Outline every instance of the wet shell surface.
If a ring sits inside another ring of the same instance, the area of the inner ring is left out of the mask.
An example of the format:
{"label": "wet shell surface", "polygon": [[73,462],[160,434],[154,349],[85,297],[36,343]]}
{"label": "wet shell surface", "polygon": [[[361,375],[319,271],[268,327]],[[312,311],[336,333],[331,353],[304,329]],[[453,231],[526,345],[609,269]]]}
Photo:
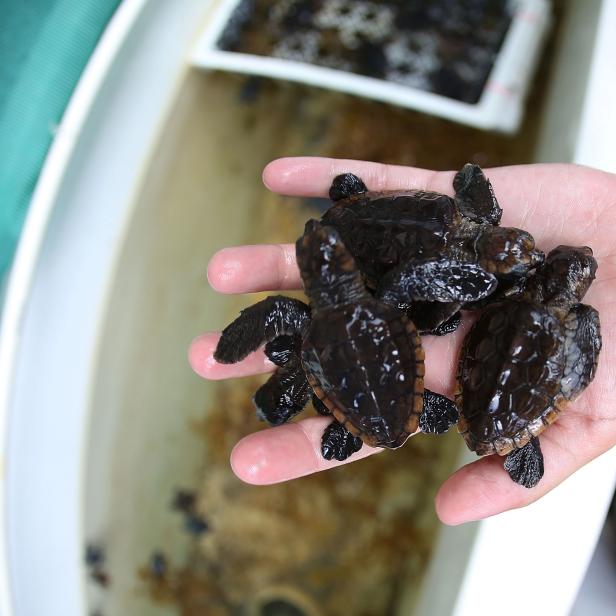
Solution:
{"label": "wet shell surface", "polygon": [[565,330],[560,321],[541,305],[508,301],[489,306],[472,328],[461,351],[457,382],[456,403],[462,414],[458,427],[470,449],[481,455],[494,453],[505,455],[514,449],[523,447],[533,436],[537,436],[552,423],[567,402],[561,392],[561,380],[565,370]]}
{"label": "wet shell surface", "polygon": [[321,311],[313,321],[303,347],[302,358],[310,384],[318,397],[346,429],[369,445],[393,448],[401,446],[411,434],[417,430],[423,405],[424,353],[418,333],[412,322],[394,308],[375,301],[367,301],[357,305],[348,305],[344,309]]}
{"label": "wet shell surface", "polygon": [[365,193],[341,200],[330,208],[324,215],[322,221],[337,228],[344,243],[355,258],[369,285],[374,287],[385,272],[404,259],[432,258],[440,255],[445,251],[451,229],[458,216],[453,199],[438,193],[414,190],[393,193]]}

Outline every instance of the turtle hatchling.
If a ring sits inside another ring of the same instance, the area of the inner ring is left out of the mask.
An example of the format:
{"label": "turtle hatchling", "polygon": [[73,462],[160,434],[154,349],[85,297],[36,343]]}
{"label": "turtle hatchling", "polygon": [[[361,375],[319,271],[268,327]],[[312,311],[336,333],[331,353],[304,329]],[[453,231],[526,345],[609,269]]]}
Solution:
{"label": "turtle hatchling", "polygon": [[594,377],[601,347],[599,315],[591,306],[580,303],[595,277],[597,263],[589,247],[560,246],[550,252],[545,262],[528,281],[523,292],[486,308],[465,339],[461,352],[457,380],[456,403],[460,412],[458,428],[470,449],[479,455],[496,454],[506,457],[504,467],[514,481],[528,488],[535,486],[543,476],[544,464],[538,436],[557,419],[559,413],[587,387]]}
{"label": "turtle hatchling", "polygon": [[515,228],[499,227],[502,212],[489,181],[479,166],[468,163],[456,174],[453,181],[454,198],[439,193],[413,189],[400,191],[370,192],[360,178],[350,173],[335,177],[329,192],[333,205],[322,217],[323,224],[334,226],[339,232],[343,242],[355,259],[369,289],[388,293],[388,299],[405,308],[411,307],[409,314],[421,332],[441,334],[454,330],[459,322],[459,310],[465,302],[426,302],[407,297],[405,286],[407,268],[419,260],[442,262],[458,261],[477,264],[498,278],[501,292],[515,286],[516,281],[523,281],[530,271],[543,261],[544,254],[536,249],[533,237],[525,231]]}
{"label": "turtle hatchling", "polygon": [[[458,414],[453,401],[424,389],[424,354],[417,330],[403,311],[368,292],[354,260],[335,229],[313,220],[308,222],[303,236],[296,243],[297,261],[310,306],[298,300],[281,296],[272,296],[246,309],[223,331],[213,357],[220,363],[236,363],[265,343],[265,353],[278,369],[253,397],[258,415],[272,425],[280,425],[302,411],[311,397],[316,410],[334,418],[322,437],[322,453],[325,458],[343,460],[360,448],[363,442],[374,447],[398,448],[419,428],[425,432],[442,433],[457,421]],[[482,297],[495,286],[495,278],[474,264],[420,264],[408,268],[408,282],[414,281],[413,295],[433,302],[443,295],[445,286],[447,301]]]}

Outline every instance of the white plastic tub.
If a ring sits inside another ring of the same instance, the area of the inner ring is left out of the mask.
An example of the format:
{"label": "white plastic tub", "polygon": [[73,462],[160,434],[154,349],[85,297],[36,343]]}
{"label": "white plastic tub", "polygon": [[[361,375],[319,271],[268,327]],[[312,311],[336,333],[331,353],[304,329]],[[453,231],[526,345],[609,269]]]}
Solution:
{"label": "white plastic tub", "polygon": [[[38,186],[9,285],[3,320],[0,365],[0,612],[4,616],[79,616],[99,608],[105,615],[174,613],[151,603],[137,588],[135,573],[161,536],[181,555],[187,541],[166,514],[171,489],[199,475],[201,459],[199,442],[188,433],[187,425],[210,391],[186,366],[185,349],[194,334],[221,322],[226,300],[207,290],[203,276],[204,263],[217,247],[242,241],[247,232],[245,208],[256,202],[261,166],[278,153],[275,135],[284,128],[277,114],[262,113],[252,137],[237,139],[245,114],[217,81],[189,69],[187,61],[196,37],[207,22],[211,5],[200,0],[132,0],[122,4],[73,99]],[[496,579],[514,579],[520,572],[543,583],[526,586],[525,598],[536,613],[564,616],[571,607],[601,527],[616,472],[616,454],[612,452],[593,462],[535,505],[473,525],[442,530],[417,613],[471,615],[519,613],[519,603],[503,601]],[[566,159],[616,171],[611,145],[616,141],[613,82],[604,78],[613,67],[616,8],[612,2],[574,3],[575,10],[557,68],[551,110],[546,119],[537,158],[543,160]],[[84,543],[103,537],[108,548],[111,587],[88,593],[83,557]],[[502,540],[532,536],[532,543],[502,557]]]}

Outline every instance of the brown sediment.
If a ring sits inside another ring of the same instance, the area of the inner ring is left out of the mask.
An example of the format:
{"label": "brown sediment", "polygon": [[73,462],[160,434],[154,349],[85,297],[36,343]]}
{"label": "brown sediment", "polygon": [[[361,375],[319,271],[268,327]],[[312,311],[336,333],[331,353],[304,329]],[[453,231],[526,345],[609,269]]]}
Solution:
{"label": "brown sediment", "polygon": [[350,613],[362,615],[385,613],[402,583],[406,593],[419,587],[432,547],[438,523],[433,510],[433,497],[437,487],[450,471],[457,440],[455,433],[440,439],[423,435],[411,439],[399,450],[384,453],[350,465],[287,483],[259,487],[243,484],[233,474],[228,465],[228,457],[233,444],[244,435],[263,426],[256,420],[250,399],[258,380],[248,379],[237,383],[220,383],[217,395],[197,429],[206,453],[203,478],[198,490],[198,511],[208,522],[210,529],[194,541],[189,565],[170,570],[161,580],[144,569],[140,572],[155,600],[178,605],[183,616],[192,616],[208,605],[208,614],[227,613],[246,608],[262,589],[280,586],[292,589],[320,608],[322,614]]}

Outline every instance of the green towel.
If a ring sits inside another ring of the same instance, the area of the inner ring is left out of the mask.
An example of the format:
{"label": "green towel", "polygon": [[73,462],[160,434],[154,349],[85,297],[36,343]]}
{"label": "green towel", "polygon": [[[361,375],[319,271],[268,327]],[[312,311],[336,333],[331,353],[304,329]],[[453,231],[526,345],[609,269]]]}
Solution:
{"label": "green towel", "polygon": [[121,0],[0,0],[0,282],[4,278],[8,270],[40,171],[70,97],[102,33]]}

